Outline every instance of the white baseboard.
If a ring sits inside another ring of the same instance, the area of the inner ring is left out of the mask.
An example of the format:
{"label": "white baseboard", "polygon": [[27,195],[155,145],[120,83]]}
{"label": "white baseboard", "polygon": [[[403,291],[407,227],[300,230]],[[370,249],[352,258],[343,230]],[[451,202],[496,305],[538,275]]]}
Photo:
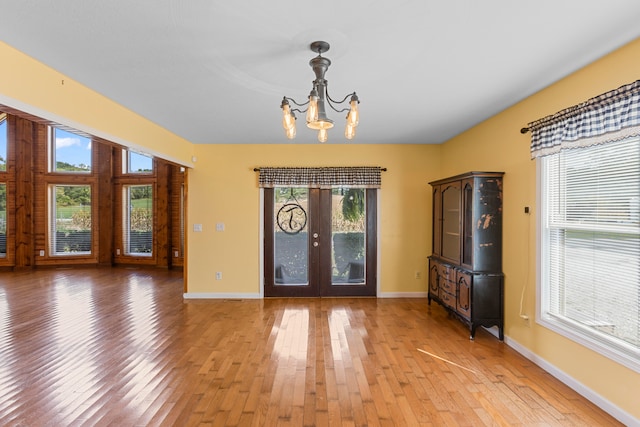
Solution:
{"label": "white baseboard", "polygon": [[587,387],[566,373],[539,356],[517,342],[505,336],[504,342],[510,347],[540,367],[590,401],[625,425],[628,426],[640,426],[640,419],[636,418],[597,393]]}
{"label": "white baseboard", "polygon": [[[183,293],[183,299],[259,299],[264,297],[259,293],[240,293],[236,294],[232,293]],[[383,293],[377,296],[379,298],[427,298],[428,294],[427,292],[395,292],[393,293]]]}
{"label": "white baseboard", "polygon": [[183,296],[184,299],[259,299],[263,297],[258,293],[195,293],[184,293]]}
{"label": "white baseboard", "polygon": [[378,294],[378,298],[428,298],[428,292],[385,292]]}

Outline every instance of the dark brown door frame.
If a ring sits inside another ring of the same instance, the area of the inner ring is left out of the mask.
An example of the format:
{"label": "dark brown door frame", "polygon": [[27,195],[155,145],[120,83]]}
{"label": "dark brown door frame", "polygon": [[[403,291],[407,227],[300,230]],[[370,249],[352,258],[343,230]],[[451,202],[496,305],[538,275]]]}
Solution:
{"label": "dark brown door frame", "polygon": [[[276,286],[274,278],[274,259],[273,255],[274,241],[273,225],[275,220],[273,207],[274,193],[274,188],[264,188],[264,295],[270,297],[367,296],[376,296],[377,288],[377,193],[376,189],[366,189],[366,210],[367,214],[366,227],[366,251],[367,255],[365,277],[365,285],[359,284],[348,284],[332,285],[331,268],[331,250],[323,250],[327,245],[331,246],[331,215],[322,214],[322,208],[330,211],[331,201],[331,190],[309,189],[309,198],[308,251],[309,257],[308,285]],[[318,239],[314,238],[314,233],[318,233]],[[314,241],[319,244],[314,247]]]}

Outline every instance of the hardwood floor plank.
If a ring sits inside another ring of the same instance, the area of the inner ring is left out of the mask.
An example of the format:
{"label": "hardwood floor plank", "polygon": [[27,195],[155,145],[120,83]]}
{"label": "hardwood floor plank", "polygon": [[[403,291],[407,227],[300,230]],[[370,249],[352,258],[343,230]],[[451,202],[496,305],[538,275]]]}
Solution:
{"label": "hardwood floor plank", "polygon": [[0,425],[7,426],[330,426],[518,426],[620,425],[614,419],[480,328],[474,341],[468,341],[468,331],[458,322],[452,322],[439,306],[428,306],[425,299],[331,298],[184,301],[181,273],[140,268],[80,268],[9,273],[0,271]]}

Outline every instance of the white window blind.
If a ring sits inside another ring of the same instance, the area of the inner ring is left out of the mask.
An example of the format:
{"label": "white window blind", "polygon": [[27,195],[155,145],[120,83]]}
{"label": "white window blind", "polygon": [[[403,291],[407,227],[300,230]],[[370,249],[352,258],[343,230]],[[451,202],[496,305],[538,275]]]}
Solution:
{"label": "white window blind", "polygon": [[7,183],[0,183],[0,258],[5,258],[7,254],[7,192],[6,194],[7,187]]}
{"label": "white window blind", "polygon": [[92,238],[92,198],[90,185],[50,185],[49,190],[49,254],[55,256],[86,255],[91,254]]}
{"label": "white window blind", "polygon": [[542,263],[541,312],[539,317],[544,324],[635,369],[640,371],[640,138],[634,137],[625,140],[573,150],[566,150],[542,158],[542,234],[541,257]]}

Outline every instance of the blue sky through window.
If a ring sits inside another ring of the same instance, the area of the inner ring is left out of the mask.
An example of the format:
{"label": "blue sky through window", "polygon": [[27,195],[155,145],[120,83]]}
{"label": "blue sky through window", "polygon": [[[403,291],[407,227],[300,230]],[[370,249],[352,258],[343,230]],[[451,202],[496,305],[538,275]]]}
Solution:
{"label": "blue sky through window", "polygon": [[149,172],[153,170],[153,158],[142,154],[131,151],[129,151],[129,172]]}
{"label": "blue sky through window", "polygon": [[55,153],[56,162],[63,162],[90,171],[91,169],[91,139],[60,129],[54,127],[55,147]]}

